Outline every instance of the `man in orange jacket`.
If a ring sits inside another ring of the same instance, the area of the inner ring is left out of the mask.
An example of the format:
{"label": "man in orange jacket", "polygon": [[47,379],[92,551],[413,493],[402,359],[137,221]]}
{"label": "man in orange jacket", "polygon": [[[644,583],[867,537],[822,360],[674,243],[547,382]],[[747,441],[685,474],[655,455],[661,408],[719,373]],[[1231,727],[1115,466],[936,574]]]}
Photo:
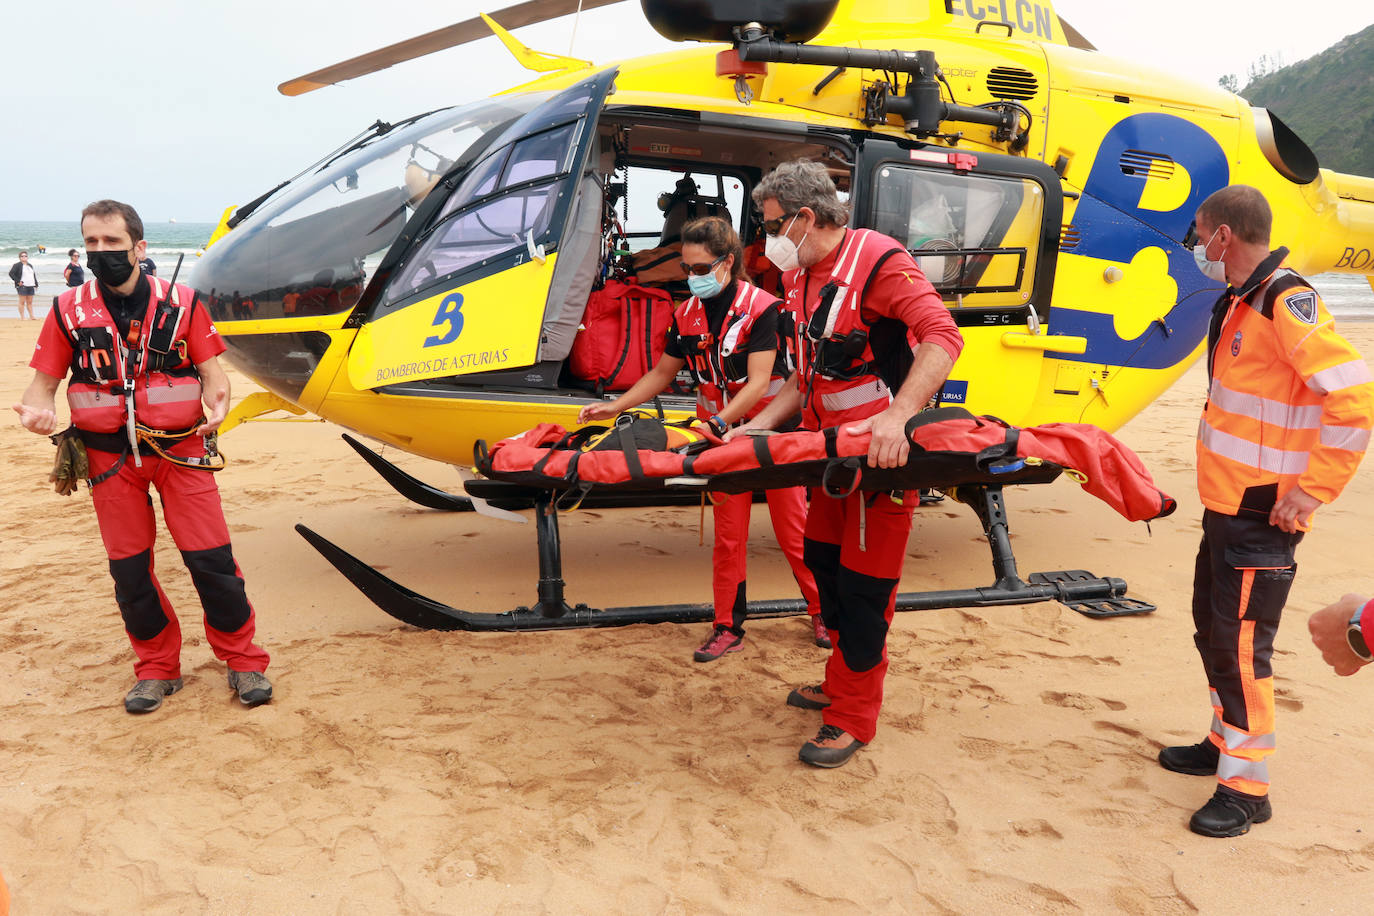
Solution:
{"label": "man in orange jacket", "polygon": [[1204,275],[1230,284],[1214,306],[1208,341],[1209,389],[1197,441],[1199,495],[1205,508],[1193,590],[1194,637],[1209,685],[1214,714],[1209,735],[1199,744],[1162,748],[1158,762],[1169,771],[1217,776],[1216,794],[1189,820],[1193,832],[1216,837],[1238,836],[1271,817],[1267,760],[1275,746],[1272,650],[1281,615],[1296,569],[1294,553],[1317,508],[1335,499],[1354,474],[1368,444],[1374,420],[1374,388],[1366,361],[1339,333],[1316,291],[1297,273],[1282,266],[1288,249],[1269,250],[1271,211],[1260,191],[1236,184],[1214,193],[1200,205],[1189,243]]}

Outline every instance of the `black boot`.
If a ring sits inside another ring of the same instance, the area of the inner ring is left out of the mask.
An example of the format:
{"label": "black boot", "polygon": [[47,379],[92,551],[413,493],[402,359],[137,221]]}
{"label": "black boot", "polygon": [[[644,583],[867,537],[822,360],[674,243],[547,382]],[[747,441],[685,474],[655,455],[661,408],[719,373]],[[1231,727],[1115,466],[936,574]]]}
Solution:
{"label": "black boot", "polygon": [[1188,827],[1194,832],[1209,837],[1235,837],[1247,833],[1252,823],[1264,823],[1272,817],[1272,808],[1267,796],[1254,796],[1236,792],[1220,786],[1207,804],[1193,814]]}
{"label": "black boot", "polygon": [[1162,748],[1158,755],[1158,761],[1163,768],[1175,772],[1191,775],[1203,775],[1212,776],[1216,774],[1220,751],[1208,738],[1198,744],[1185,746],[1173,746]]}

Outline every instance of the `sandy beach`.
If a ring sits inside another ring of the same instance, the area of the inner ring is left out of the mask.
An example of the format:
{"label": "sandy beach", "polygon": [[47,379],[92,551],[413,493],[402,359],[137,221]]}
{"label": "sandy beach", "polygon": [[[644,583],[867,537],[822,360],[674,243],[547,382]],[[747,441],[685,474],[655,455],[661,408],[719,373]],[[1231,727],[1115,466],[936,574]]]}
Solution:
{"label": "sandy beach", "polygon": [[[876,740],[841,770],[811,770],[795,758],[819,716],[783,705],[790,687],[819,681],[825,652],[812,646],[804,618],[753,623],[743,651],[710,665],[689,660],[706,627],[653,626],[519,635],[420,632],[391,619],[362,597],[291,529],[301,521],[415,590],[466,609],[497,611],[533,601],[536,569],[533,526],[424,510],[395,495],[325,423],[249,423],[221,441],[232,464],[218,478],[277,692],[269,707],[242,709],[201,634],[193,588],[164,529],[156,558],[164,588],[183,613],[185,689],[146,718],[122,710],[133,671],[87,492],[60,498],[45,481],[53,451],[7,411],[26,385],[36,322],[0,320],[0,386],[6,393],[0,452],[6,470],[0,586],[0,762],[0,862],[17,914],[677,913],[1361,913],[1374,886],[1374,723],[1368,715],[1374,672],[1336,679],[1307,639],[1306,617],[1347,590],[1374,593],[1369,525],[1374,473],[1368,465],[1305,541],[1275,660],[1280,744],[1272,765],[1274,820],[1233,841],[1193,836],[1185,824],[1214,788],[1210,779],[1167,773],[1154,760],[1161,745],[1197,741],[1211,720],[1187,608],[1201,513],[1193,482],[1192,439],[1205,380],[1200,366],[1120,432],[1181,509],[1151,526],[1127,523],[1068,480],[1007,493],[1020,572],[1078,567],[1122,578],[1160,610],[1141,617],[1091,620],[1056,604],[899,613],[891,634],[887,698]],[[597,606],[709,600],[710,531],[700,547],[697,509],[577,511],[561,519],[568,598]],[[950,501],[918,511],[908,551],[906,590],[987,585],[993,576],[974,514]],[[761,510],[754,513],[750,597],[792,597],[794,587]],[[390,450],[386,456],[432,484],[457,489],[456,471]],[[1374,355],[1374,324],[1343,326],[1362,353]],[[235,373],[236,398],[255,389]]]}

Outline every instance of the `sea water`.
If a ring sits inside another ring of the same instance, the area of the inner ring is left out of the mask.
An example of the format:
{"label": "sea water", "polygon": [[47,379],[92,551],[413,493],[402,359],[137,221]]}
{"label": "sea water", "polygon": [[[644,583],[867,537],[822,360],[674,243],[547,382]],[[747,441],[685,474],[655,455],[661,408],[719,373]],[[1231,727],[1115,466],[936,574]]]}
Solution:
{"label": "sea water", "polygon": [[[34,299],[34,311],[41,319],[50,308],[54,298],[67,288],[63,273],[70,260],[68,250],[76,248],[87,279],[91,278],[82,243],[79,222],[0,221],[0,318],[19,318],[17,293],[8,275],[21,250],[27,251],[37,275],[38,286]],[[148,255],[155,263],[158,277],[170,280],[179,255],[185,255],[177,282],[187,282],[193,274],[196,259],[215,228],[213,223],[162,222],[144,224]]]}
{"label": "sea water", "polygon": [[[18,318],[17,294],[8,276],[9,267],[18,261],[19,250],[26,250],[37,273],[39,285],[34,301],[35,313],[41,317],[48,311],[53,298],[66,288],[62,273],[69,261],[68,250],[76,247],[85,268],[85,256],[78,222],[44,222],[0,221],[0,318]],[[194,274],[195,261],[216,226],[210,223],[144,223],[148,254],[157,265],[157,275],[165,279],[171,277],[178,255],[185,255],[178,281],[189,281]],[[1327,307],[1338,320],[1374,321],[1374,290],[1363,275],[1328,273],[1309,278],[1322,297]]]}

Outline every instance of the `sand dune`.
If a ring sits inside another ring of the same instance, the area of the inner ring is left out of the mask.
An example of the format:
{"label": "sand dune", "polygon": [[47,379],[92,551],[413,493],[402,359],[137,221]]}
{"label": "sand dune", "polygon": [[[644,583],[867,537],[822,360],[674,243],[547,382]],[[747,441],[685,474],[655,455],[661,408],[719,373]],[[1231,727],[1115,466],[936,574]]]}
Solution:
{"label": "sand dune", "polygon": [[[356,592],[291,529],[301,521],[424,594],[473,610],[499,611],[534,600],[533,527],[418,509],[399,498],[323,423],[249,424],[223,440],[232,464],[219,481],[278,693],[270,707],[242,710],[198,629],[194,592],[165,531],[156,558],[165,588],[184,613],[186,688],[152,716],[132,718],[120,706],[133,675],[87,494],[58,498],[44,481],[52,449],[10,420],[0,427],[0,460],[7,469],[0,562],[0,642],[8,675],[0,680],[0,862],[18,913],[1135,913],[1361,912],[1374,883],[1369,787],[1374,781],[1373,674],[1335,679],[1307,640],[1304,618],[1348,589],[1374,592],[1369,524],[1374,478],[1367,468],[1307,539],[1276,658],[1280,749],[1273,762],[1275,819],[1232,841],[1189,834],[1185,821],[1212,791],[1210,780],[1164,772],[1153,760],[1161,744],[1196,741],[1211,719],[1186,611],[1200,510],[1193,488],[1191,441],[1204,383],[1198,368],[1121,433],[1182,507],[1152,527],[1124,522],[1069,481],[1007,493],[1020,571],[1081,567],[1122,578],[1160,609],[1149,616],[1091,621],[1056,603],[899,614],[890,641],[892,664],[878,739],[841,770],[813,771],[795,760],[819,716],[783,705],[790,687],[819,680],[824,659],[801,618],[751,624],[744,651],[708,666],[689,660],[706,627],[665,626],[518,635],[421,632],[387,617]],[[709,547],[700,547],[697,509],[578,511],[561,520],[569,599],[602,605],[709,600]],[[982,586],[992,580],[986,545],[971,511],[949,502],[919,511],[904,580],[907,589]],[[758,511],[750,556],[752,597],[791,597],[790,576]],[[13,402],[24,386],[35,323],[0,321],[0,384]],[[387,456],[433,484],[457,488],[454,470],[390,451]],[[1374,326],[1347,329],[1364,352],[1374,352]]]}

